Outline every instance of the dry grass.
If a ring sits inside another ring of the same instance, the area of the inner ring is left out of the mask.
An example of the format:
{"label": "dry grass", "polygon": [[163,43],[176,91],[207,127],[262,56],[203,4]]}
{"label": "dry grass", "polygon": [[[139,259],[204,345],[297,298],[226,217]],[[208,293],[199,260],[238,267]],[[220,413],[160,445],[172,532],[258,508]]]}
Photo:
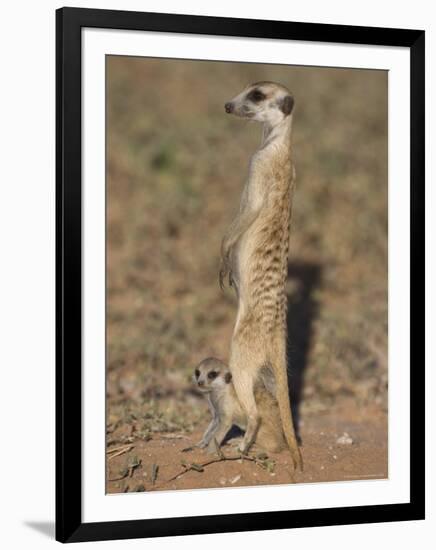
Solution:
{"label": "dry grass", "polygon": [[236,310],[233,294],[220,292],[218,284],[219,246],[224,231],[236,210],[249,156],[260,140],[260,127],[225,115],[222,104],[252,80],[275,80],[288,86],[295,94],[294,143],[298,179],[290,249],[289,288],[289,336],[291,381],[302,413],[333,406],[345,394],[364,406],[370,402],[386,407],[387,369],[387,74],[379,71],[326,69],[111,57],[108,61],[108,172],[107,249],[108,283],[108,443],[128,442],[138,437],[147,439],[157,432],[190,432],[205,415],[206,408],[191,391],[190,376],[194,365],[208,354],[226,359]]}

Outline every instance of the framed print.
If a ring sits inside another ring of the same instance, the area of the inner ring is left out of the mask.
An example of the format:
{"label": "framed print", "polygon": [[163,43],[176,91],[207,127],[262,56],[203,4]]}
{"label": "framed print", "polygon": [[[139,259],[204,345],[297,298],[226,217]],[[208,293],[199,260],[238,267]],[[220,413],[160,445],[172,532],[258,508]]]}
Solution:
{"label": "framed print", "polygon": [[65,542],[424,519],[424,31],[65,8],[57,10],[57,406],[56,539]]}

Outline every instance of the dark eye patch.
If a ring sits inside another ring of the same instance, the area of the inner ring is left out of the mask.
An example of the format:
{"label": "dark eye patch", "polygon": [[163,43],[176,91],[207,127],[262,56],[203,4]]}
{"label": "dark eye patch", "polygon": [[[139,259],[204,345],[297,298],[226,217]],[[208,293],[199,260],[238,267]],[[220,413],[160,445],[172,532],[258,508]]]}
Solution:
{"label": "dark eye patch", "polygon": [[200,374],[200,373],[199,369],[195,369],[195,377],[198,378],[199,378]]}
{"label": "dark eye patch", "polygon": [[247,99],[254,102],[259,102],[265,99],[266,97],[266,95],[258,89],[254,89],[247,94]]}
{"label": "dark eye patch", "polygon": [[212,380],[216,378],[218,376],[218,372],[214,371],[210,371],[208,374],[208,379]]}

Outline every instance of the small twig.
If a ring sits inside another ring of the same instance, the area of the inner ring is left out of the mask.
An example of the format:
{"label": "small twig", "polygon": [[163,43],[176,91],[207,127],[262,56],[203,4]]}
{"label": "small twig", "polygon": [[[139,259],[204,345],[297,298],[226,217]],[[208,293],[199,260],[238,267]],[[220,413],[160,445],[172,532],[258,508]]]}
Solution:
{"label": "small twig", "polygon": [[109,483],[110,482],[119,481],[125,479],[128,475],[129,472],[124,473],[121,477],[115,478],[108,478]]}
{"label": "small twig", "polygon": [[141,461],[137,456],[133,456],[128,459],[128,466],[129,472],[128,474],[130,478],[133,476],[133,471],[141,465]]}
{"label": "small twig", "polygon": [[155,464],[152,465],[151,477],[152,485],[155,485],[155,483],[157,479],[159,469],[159,465]]}
{"label": "small twig", "polygon": [[221,452],[221,456],[216,457],[218,458],[211,459],[205,462],[197,464],[184,464],[184,470],[180,472],[166,481],[167,482],[173,481],[177,479],[186,473],[190,471],[202,471],[208,466],[212,464],[221,462],[225,461],[246,460],[252,462],[258,463],[256,458],[245,455],[239,454],[235,456],[226,456]]}
{"label": "small twig", "polygon": [[189,440],[190,438],[186,436],[182,435],[176,435],[178,434],[172,435],[164,435],[164,434],[158,439],[165,440],[172,440],[185,439]]}
{"label": "small twig", "polygon": [[116,457],[126,453],[130,451],[130,450],[134,448],[134,446],[129,446],[123,449],[122,449],[108,457],[108,460],[110,460]]}
{"label": "small twig", "polygon": [[110,453],[118,451],[122,449],[133,446],[130,444],[125,444],[120,446],[112,448],[106,450],[107,453]]}
{"label": "small twig", "polygon": [[141,465],[141,460],[140,460],[135,456],[128,458],[128,460],[127,467],[125,468],[120,471],[121,475],[120,477],[116,478],[108,478],[108,481],[119,481],[126,478],[127,477],[131,478],[133,475],[135,469]]}

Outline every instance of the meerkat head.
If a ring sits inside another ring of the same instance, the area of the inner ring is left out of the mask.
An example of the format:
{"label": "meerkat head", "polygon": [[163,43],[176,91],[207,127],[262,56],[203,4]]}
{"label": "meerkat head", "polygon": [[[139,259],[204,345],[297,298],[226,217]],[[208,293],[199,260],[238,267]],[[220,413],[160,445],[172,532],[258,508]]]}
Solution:
{"label": "meerkat head", "polygon": [[226,384],[230,383],[232,378],[231,374],[227,366],[221,361],[215,358],[207,358],[200,362],[194,370],[193,380],[196,384],[199,390],[204,393],[207,393],[225,388]]}
{"label": "meerkat head", "polygon": [[271,82],[257,82],[247,87],[241,93],[225,104],[225,111],[236,116],[262,122],[266,122],[273,126],[277,125],[292,113],[294,102],[293,96],[284,86]]}

